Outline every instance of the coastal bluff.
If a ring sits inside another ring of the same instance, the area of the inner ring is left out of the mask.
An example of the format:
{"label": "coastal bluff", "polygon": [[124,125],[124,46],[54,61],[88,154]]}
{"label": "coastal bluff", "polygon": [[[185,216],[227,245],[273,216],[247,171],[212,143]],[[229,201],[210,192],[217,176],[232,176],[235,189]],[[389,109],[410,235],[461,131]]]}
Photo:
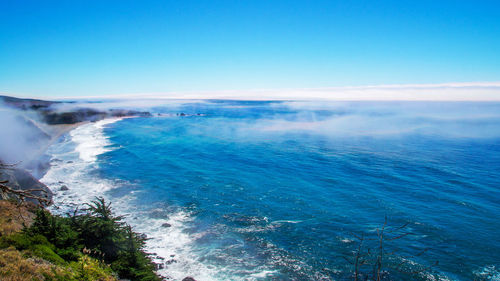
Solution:
{"label": "coastal bluff", "polygon": [[[25,99],[7,96],[0,96],[0,130],[4,133],[0,141],[0,163],[5,167],[0,174],[0,181],[5,182],[14,190],[37,190],[32,193],[37,196],[41,196],[51,201],[52,193],[49,188],[38,180],[43,176],[50,166],[50,159],[45,153],[46,149],[63,135],[78,126],[86,122],[95,122],[106,118],[135,116],[148,117],[152,115],[148,112],[116,108],[112,108],[103,110],[80,106],[77,102],[48,101],[35,99]],[[0,190],[0,198],[5,199],[12,197]]]}

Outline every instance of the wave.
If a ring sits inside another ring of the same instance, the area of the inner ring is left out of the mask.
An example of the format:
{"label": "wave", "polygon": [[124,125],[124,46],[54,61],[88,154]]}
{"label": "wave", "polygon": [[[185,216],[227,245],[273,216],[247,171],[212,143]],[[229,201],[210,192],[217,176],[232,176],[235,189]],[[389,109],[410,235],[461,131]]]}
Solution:
{"label": "wave", "polygon": [[67,210],[78,206],[83,202],[88,202],[96,197],[116,187],[113,182],[102,178],[92,176],[92,172],[96,170],[97,166],[97,156],[110,150],[108,147],[109,143],[103,132],[104,126],[120,120],[121,119],[111,119],[83,125],[73,130],[59,142],[50,147],[48,151],[51,156],[51,167],[40,181],[46,184],[54,193],[54,200],[53,211],[60,212],[56,209]]}
{"label": "wave", "polygon": [[132,183],[121,180],[103,178],[99,173],[99,160],[98,156],[116,149],[109,140],[104,131],[106,127],[121,120],[120,117],[82,125],[71,131],[58,142],[50,147],[48,152],[51,156],[51,167],[40,181],[46,184],[54,193],[54,203],[50,208],[51,212],[62,215],[81,207],[83,203],[89,202],[100,196],[111,202],[116,215],[124,215],[126,220],[136,231],[147,234],[146,251],[152,254],[153,261],[160,265],[159,273],[168,280],[181,280],[187,276],[191,276],[198,280],[259,280],[272,273],[266,268],[256,268],[243,277],[234,277],[234,268],[221,267],[201,261],[202,257],[195,245],[196,239],[202,239],[206,233],[192,233],[191,229],[194,216],[191,211],[181,208],[171,208],[164,206],[157,208],[148,208],[136,203],[137,196],[143,191]]}
{"label": "wave", "polygon": [[79,154],[80,159],[86,162],[94,162],[97,160],[97,156],[106,152],[110,150],[106,147],[110,145],[110,144],[107,138],[104,134],[103,129],[105,126],[119,121],[124,118],[111,118],[96,122],[91,124],[87,124],[79,127],[71,131],[70,134],[73,142],[77,143],[76,150]]}
{"label": "wave", "polygon": [[109,141],[104,132],[105,127],[123,119],[113,118],[83,125],[73,130],[59,142],[50,147],[48,151],[51,156],[51,167],[40,181],[46,184],[54,193],[54,203],[50,208],[51,212],[63,215],[82,206],[82,202],[89,202],[99,195],[112,202],[114,211],[119,215],[125,215],[127,223],[131,224],[136,230],[147,235],[149,239],[146,245],[146,250],[154,255],[154,261],[164,266],[158,272],[169,279],[180,280],[189,275],[202,280],[218,280],[212,276],[217,272],[199,263],[190,246],[194,240],[185,231],[192,218],[191,213],[181,210],[159,218],[151,218],[151,211],[143,211],[133,203],[136,192],[132,190],[126,195],[119,197],[115,197],[109,192],[131,184],[122,181],[105,179],[98,175],[98,156],[102,154],[113,150]]}

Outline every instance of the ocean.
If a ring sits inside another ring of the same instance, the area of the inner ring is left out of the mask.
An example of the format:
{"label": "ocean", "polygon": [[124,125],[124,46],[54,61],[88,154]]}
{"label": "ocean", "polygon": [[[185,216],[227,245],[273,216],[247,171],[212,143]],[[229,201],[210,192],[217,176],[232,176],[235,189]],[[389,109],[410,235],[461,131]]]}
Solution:
{"label": "ocean", "polygon": [[[353,280],[355,258],[360,239],[364,239],[360,252],[366,261],[359,270],[362,277],[371,276],[380,252],[379,235],[384,227],[383,254],[381,260],[382,280],[500,280],[500,104],[475,102],[333,102],[200,100],[163,102],[147,106],[154,116],[150,118],[108,119],[83,125],[73,130],[50,147],[51,167],[42,180],[55,192],[53,212],[63,214],[99,196],[109,199],[116,214],[124,215],[135,230],[148,235],[147,249],[162,266],[159,272],[170,280],[180,280],[189,275],[199,281],[214,280]],[[60,190],[64,184],[69,190]]]}

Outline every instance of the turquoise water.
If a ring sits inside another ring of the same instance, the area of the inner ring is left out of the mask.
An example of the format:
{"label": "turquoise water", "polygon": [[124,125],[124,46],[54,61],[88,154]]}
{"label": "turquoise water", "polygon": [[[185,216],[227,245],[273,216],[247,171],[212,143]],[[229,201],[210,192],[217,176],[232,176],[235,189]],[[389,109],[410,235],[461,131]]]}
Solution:
{"label": "turquoise water", "polygon": [[[190,276],[203,280],[352,280],[352,254],[358,245],[357,236],[364,235],[366,248],[376,252],[376,234],[387,216],[387,237],[409,234],[399,239],[385,241],[388,253],[383,260],[383,280],[499,280],[500,252],[500,103],[342,103],[201,101],[158,106],[150,109],[162,115],[151,118],[132,118],[100,126],[103,136],[98,138],[91,129],[94,139],[106,140],[98,146],[104,149],[88,161],[89,173],[101,187],[88,194],[103,194],[114,202],[117,210],[128,215],[132,224],[152,237],[149,248],[164,265],[162,273],[174,279]],[[71,166],[78,162],[70,157],[85,155],[75,139],[84,131],[75,133],[53,149],[60,159],[74,160],[60,169],[72,174]],[[73,193],[55,195],[66,200],[84,192],[73,189]],[[45,179],[49,184],[56,184],[55,168]],[[366,264],[360,271],[371,275],[372,266]],[[183,111],[187,116],[176,116]]]}

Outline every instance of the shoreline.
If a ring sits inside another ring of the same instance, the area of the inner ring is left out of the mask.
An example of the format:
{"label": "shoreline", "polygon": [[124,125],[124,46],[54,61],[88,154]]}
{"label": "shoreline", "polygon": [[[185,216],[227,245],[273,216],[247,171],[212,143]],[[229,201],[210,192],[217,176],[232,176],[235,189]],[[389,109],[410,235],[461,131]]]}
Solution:
{"label": "shoreline", "polygon": [[[74,131],[71,138],[63,138],[60,143],[54,143],[54,149],[50,150],[52,159],[60,159],[60,161],[52,161],[52,165],[44,177],[39,180],[54,192],[53,204],[46,209],[53,215],[64,215],[76,209],[84,203],[91,202],[100,196],[110,202],[114,202],[113,207],[115,215],[124,216],[124,221],[141,234],[148,238],[144,248],[150,255],[151,260],[157,267],[155,271],[163,280],[183,280],[188,277],[197,278],[188,280],[198,280],[200,272],[208,272],[209,268],[197,261],[189,245],[190,235],[184,232],[190,219],[190,214],[182,210],[176,210],[170,213],[162,212],[162,216],[151,217],[153,210],[142,210],[137,214],[134,204],[130,204],[120,196],[115,197],[111,191],[123,187],[122,183],[98,176],[92,173],[97,167],[95,157],[110,150],[105,147],[111,143],[103,140],[109,136],[102,134],[103,127],[106,128],[110,122],[118,122],[126,118],[107,118],[96,122],[88,123],[87,127]],[[94,150],[96,154],[86,154],[90,150]],[[215,280],[212,278],[200,278],[200,280]],[[75,147],[65,145],[74,142]],[[87,144],[79,150],[78,145]],[[186,268],[195,268],[192,270],[186,272]]]}
{"label": "shoreline", "polygon": [[[35,123],[39,129],[47,133],[50,137],[49,141],[41,147],[38,150],[30,159],[26,159],[20,167],[35,171],[31,171],[34,175],[36,171],[37,172],[34,176],[38,179],[41,179],[46,173],[50,167],[50,157],[48,159],[44,156],[49,156],[47,152],[50,147],[58,141],[59,141],[61,137],[67,134],[73,130],[83,125],[91,123],[89,121],[85,121],[72,124],[50,125],[45,125],[43,128],[40,123]],[[48,129],[54,132],[47,132],[47,128]]]}
{"label": "shoreline", "polygon": [[[50,159],[64,159],[64,160],[52,162],[44,175],[39,181],[46,185],[54,194],[52,204],[46,208],[51,214],[64,216],[66,211],[75,210],[81,202],[90,202],[96,198],[101,197],[107,200],[112,200],[106,194],[106,192],[116,187],[113,183],[104,179],[92,177],[88,172],[92,169],[92,164],[97,159],[94,157],[108,150],[99,150],[99,154],[87,158],[77,154],[71,153],[71,157],[76,159],[65,159],[59,154],[57,148],[49,156],[48,162],[50,163]],[[78,138],[81,134],[96,136],[101,140],[104,136],[100,133],[96,134],[95,129],[101,131],[110,124],[130,118],[135,118],[138,116],[129,116],[125,117],[112,117],[93,122],[87,122],[73,125],[64,128],[56,139],[61,141],[61,143],[70,142],[76,142],[77,145],[87,138]],[[155,236],[148,227],[140,226],[135,219],[130,218],[131,210],[125,205],[117,203],[114,209],[114,213],[118,215],[123,215],[127,217],[125,221],[138,231],[150,238]],[[167,254],[162,255],[153,250],[155,244],[147,243],[146,248],[151,255],[152,262],[159,267],[154,271],[165,279],[163,270],[165,261],[172,260]],[[88,131],[86,127],[81,131],[75,132],[74,136],[78,139],[69,138],[64,140],[60,137],[83,125],[89,125]],[[168,221],[165,219],[154,221],[155,230],[162,230],[166,229],[163,225]],[[73,177],[75,170],[82,171],[77,173],[78,177]],[[58,146],[58,142],[54,141],[53,145]],[[77,152],[82,153],[82,151],[74,150]],[[88,143],[93,143],[90,139]],[[104,145],[101,141],[99,145]]]}
{"label": "shoreline", "polygon": [[39,129],[45,132],[50,136],[50,140],[37,151],[31,158],[24,161],[21,167],[26,169],[30,171],[33,175],[33,176],[39,180],[45,176],[51,166],[50,161],[52,156],[47,154],[48,149],[54,144],[58,142],[62,137],[81,126],[106,120],[115,120],[120,121],[124,119],[133,118],[138,118],[138,116],[126,116],[122,117],[110,117],[95,121],[84,121],[72,124],[59,124],[57,125],[41,124],[32,120],[36,125]]}

